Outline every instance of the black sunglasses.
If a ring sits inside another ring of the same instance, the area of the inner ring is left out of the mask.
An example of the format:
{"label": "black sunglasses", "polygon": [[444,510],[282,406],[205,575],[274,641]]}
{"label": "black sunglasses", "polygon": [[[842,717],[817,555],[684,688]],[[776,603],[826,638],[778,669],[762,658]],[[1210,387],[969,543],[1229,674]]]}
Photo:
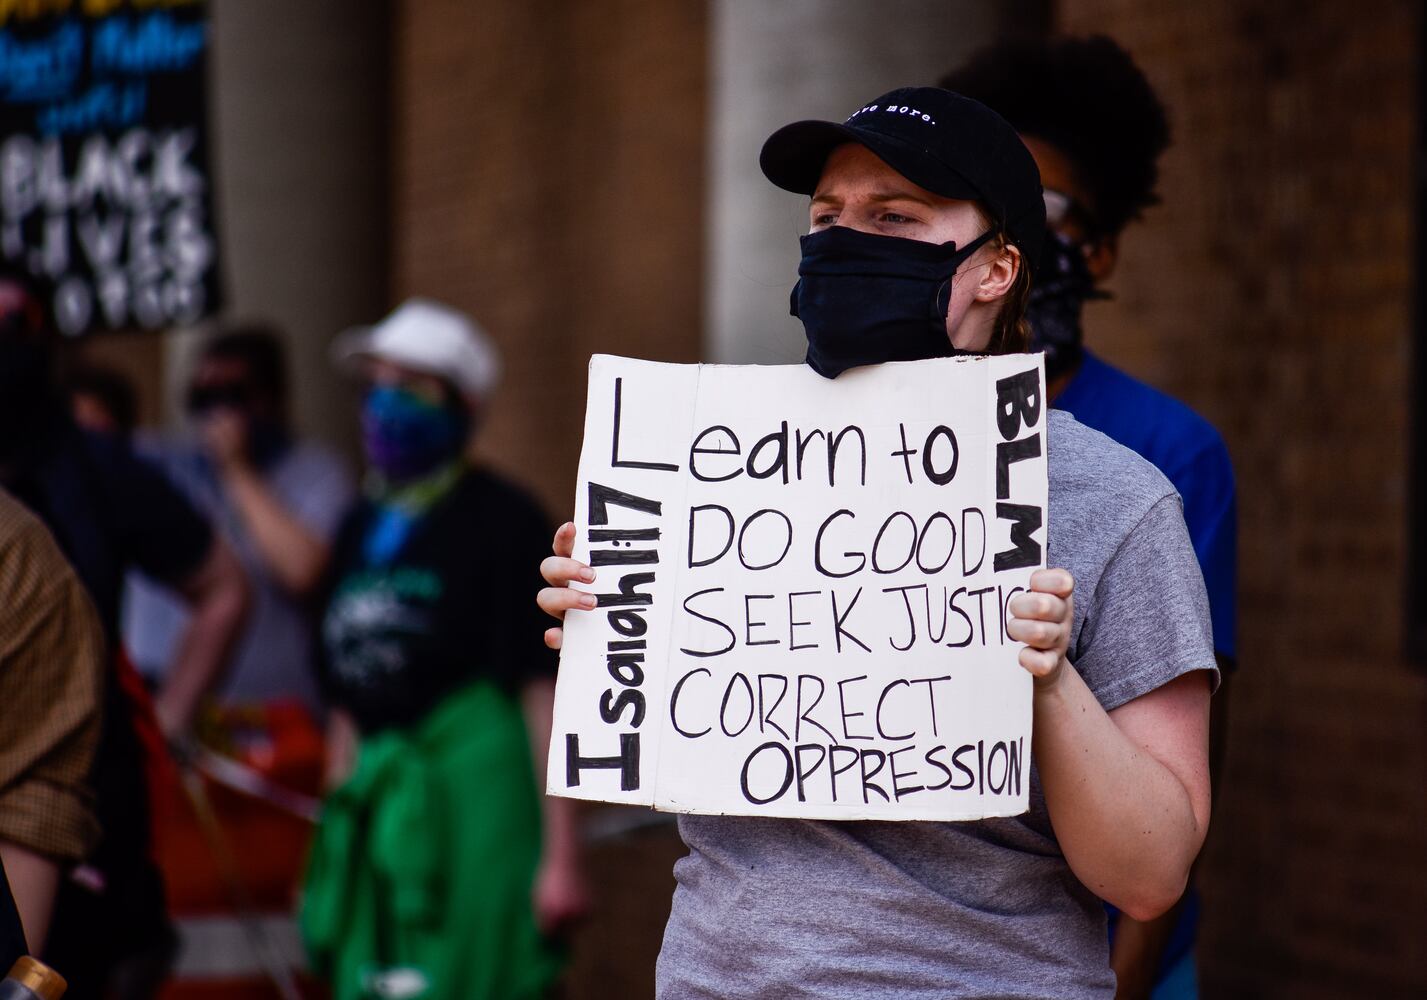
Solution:
{"label": "black sunglasses", "polygon": [[240,409],[244,408],[251,402],[253,395],[251,388],[245,381],[228,381],[191,386],[187,394],[186,407],[190,414],[203,414],[219,408]]}

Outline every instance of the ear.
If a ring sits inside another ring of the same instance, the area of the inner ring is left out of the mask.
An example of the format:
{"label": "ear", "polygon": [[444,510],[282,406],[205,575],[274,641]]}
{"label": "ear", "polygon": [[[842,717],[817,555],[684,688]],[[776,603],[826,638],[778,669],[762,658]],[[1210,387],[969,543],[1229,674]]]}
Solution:
{"label": "ear", "polygon": [[979,302],[992,302],[1000,299],[1007,295],[1014,284],[1023,262],[1019,248],[1012,244],[1007,244],[1000,251],[987,265],[975,290],[974,299]]}
{"label": "ear", "polygon": [[1093,281],[1097,284],[1104,283],[1114,271],[1118,258],[1118,235],[1104,236],[1089,247],[1086,256],[1087,269]]}

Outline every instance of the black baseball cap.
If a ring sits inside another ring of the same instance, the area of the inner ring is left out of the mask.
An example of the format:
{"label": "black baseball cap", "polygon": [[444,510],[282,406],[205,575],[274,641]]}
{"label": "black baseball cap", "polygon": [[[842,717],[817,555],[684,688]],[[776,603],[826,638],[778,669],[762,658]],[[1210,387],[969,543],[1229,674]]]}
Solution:
{"label": "black baseball cap", "polygon": [[861,144],[914,184],[942,197],[978,201],[1021,252],[1034,272],[1046,229],[1045,210],[1039,173],[1033,158],[1012,126],[988,107],[970,98],[937,87],[897,88],[865,104],[842,123],[816,120],[797,121],[774,132],[761,148],[760,167],[778,188],[812,196],[831,150],[850,141]]}

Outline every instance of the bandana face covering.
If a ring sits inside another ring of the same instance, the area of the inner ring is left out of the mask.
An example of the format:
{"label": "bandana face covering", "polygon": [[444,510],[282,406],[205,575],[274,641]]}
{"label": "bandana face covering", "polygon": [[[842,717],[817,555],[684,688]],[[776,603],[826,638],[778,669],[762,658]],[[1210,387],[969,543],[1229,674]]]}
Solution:
{"label": "bandana face covering", "polygon": [[1083,353],[1082,312],[1085,301],[1108,296],[1095,289],[1088,267],[1083,246],[1051,230],[1047,235],[1041,270],[1029,296],[1027,316],[1031,329],[1031,349],[1046,352],[1046,378],[1052,379],[1076,368]]}
{"label": "bandana face covering", "polygon": [[836,226],[800,238],[802,253],[798,281],[791,295],[791,313],[803,322],[809,346],[805,362],[823,377],[834,378],[849,368],[892,361],[920,360],[966,353],[952,346],[945,327],[952,279],[959,266],[995,233],[990,229],[961,249],[953,243],[938,244],[866,233],[846,227]]}
{"label": "bandana face covering", "polygon": [[469,417],[463,409],[427,401],[397,386],[377,386],[369,391],[364,402],[362,416],[363,444],[370,462],[386,478],[395,482],[402,482],[423,476],[456,457],[462,450],[469,427]]}

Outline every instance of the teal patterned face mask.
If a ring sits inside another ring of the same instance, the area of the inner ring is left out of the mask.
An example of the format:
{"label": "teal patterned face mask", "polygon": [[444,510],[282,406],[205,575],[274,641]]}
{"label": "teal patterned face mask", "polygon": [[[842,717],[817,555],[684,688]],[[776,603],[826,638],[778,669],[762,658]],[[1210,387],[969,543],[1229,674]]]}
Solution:
{"label": "teal patterned face mask", "polygon": [[466,410],[457,403],[433,403],[398,386],[381,385],[372,388],[365,397],[361,420],[365,453],[373,467],[391,482],[402,482],[424,476],[457,457],[465,445],[470,419]]}

